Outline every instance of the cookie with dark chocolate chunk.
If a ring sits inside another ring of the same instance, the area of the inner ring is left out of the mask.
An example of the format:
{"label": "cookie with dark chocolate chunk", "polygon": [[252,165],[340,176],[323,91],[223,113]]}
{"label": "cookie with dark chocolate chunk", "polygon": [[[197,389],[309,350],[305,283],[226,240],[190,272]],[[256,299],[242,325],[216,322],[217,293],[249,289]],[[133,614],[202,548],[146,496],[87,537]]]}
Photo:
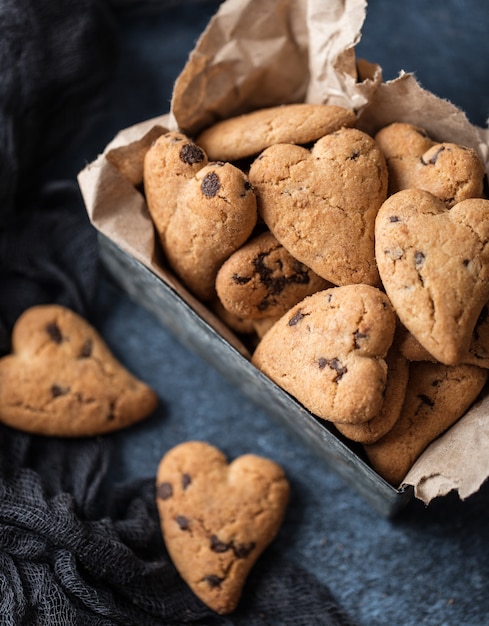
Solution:
{"label": "cookie with dark chocolate chunk", "polygon": [[144,188],[148,207],[167,261],[173,270],[187,287],[200,299],[210,301],[215,295],[215,277],[221,264],[249,238],[257,221],[257,211],[255,195],[246,175],[231,163],[217,162],[210,163],[204,151],[183,134],[171,131],[158,138],[146,154],[144,165]]}
{"label": "cookie with dark chocolate chunk", "polygon": [[225,614],[232,612],[238,604],[245,581],[256,560],[274,538],[282,522],[289,496],[289,485],[281,467],[272,461],[252,454],[243,455],[229,463],[221,451],[205,442],[191,441],[178,445],[165,454],[159,465],[156,480],[156,499],[163,537],[171,559],[182,577],[193,591],[205,604],[218,613]]}
{"label": "cookie with dark chocolate chunk", "polygon": [[349,424],[359,424],[369,421],[378,414],[383,405],[387,376],[387,366],[385,358],[393,340],[396,321],[394,312],[387,297],[377,288],[366,285],[349,285],[325,290],[307,297],[284,315],[268,330],[258,345],[252,357],[253,364],[317,416],[327,421]]}
{"label": "cookie with dark chocolate chunk", "polygon": [[91,436],[111,432],[128,426],[148,416],[156,407],[158,400],[152,389],[129,372],[112,354],[102,338],[86,320],[67,308],[57,305],[39,305],[26,310],[16,322],[12,335],[12,353],[0,359],[0,422],[21,430],[37,434],[64,437]]}
{"label": "cookie with dark chocolate chunk", "polygon": [[397,488],[409,470],[429,444],[456,422],[468,409],[480,393],[488,377],[488,370],[472,365],[447,366],[441,363],[421,362],[414,362],[410,364],[409,380],[403,407],[399,418],[387,434],[374,443],[364,446],[368,458],[373,467],[383,478]]}
{"label": "cookie with dark chocolate chunk", "polygon": [[359,284],[363,283],[378,286],[380,282],[374,256],[374,228],[376,215],[387,195],[387,169],[384,157],[371,137],[355,128],[343,128],[318,140],[310,150],[300,146],[288,144],[273,145],[262,152],[251,165],[249,172],[250,181],[256,191],[259,213],[270,230],[291,255],[324,279],[336,285]]}
{"label": "cookie with dark chocolate chunk", "polygon": [[418,189],[407,189],[390,196],[380,209],[376,221],[376,259],[383,284],[401,322],[416,339],[437,361],[450,365],[462,364],[470,348],[474,331],[483,308],[489,299],[489,200],[477,198],[463,200],[450,209],[438,198],[429,192]]}
{"label": "cookie with dark chocolate chunk", "polygon": [[458,144],[447,142],[437,142],[431,139],[426,131],[421,127],[406,123],[395,122],[383,128],[376,134],[375,139],[385,156],[389,172],[389,195],[404,189],[413,188],[423,189],[432,193],[443,201],[448,208],[467,198],[481,197],[483,193],[483,181],[485,172],[483,162],[475,150]]}
{"label": "cookie with dark chocolate chunk", "polygon": [[216,279],[216,290],[220,300],[227,310],[241,317],[255,320],[280,316],[305,297],[333,285],[318,276],[309,268],[295,259],[276,239],[270,232],[265,232],[252,239],[229,257],[219,270]]}

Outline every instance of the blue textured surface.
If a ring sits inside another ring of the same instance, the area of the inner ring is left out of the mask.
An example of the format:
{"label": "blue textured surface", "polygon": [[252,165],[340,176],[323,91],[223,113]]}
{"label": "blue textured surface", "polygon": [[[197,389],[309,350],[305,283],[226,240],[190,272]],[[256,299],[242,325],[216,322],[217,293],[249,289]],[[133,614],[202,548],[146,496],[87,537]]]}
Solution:
{"label": "blue textured surface", "polygon": [[[426,507],[415,501],[393,521],[382,519],[335,475],[320,465],[314,456],[205,363],[182,347],[151,315],[127,297],[102,274],[96,308],[96,323],[116,355],[136,374],[152,385],[161,397],[161,408],[146,422],[114,436],[116,444],[111,480],[120,482],[138,477],[153,476],[162,453],[181,441],[200,437],[218,446],[232,458],[247,451],[271,457],[283,465],[292,483],[292,501],[277,542],[289,558],[301,564],[324,582],[359,626],[385,625],[480,626],[489,624],[489,539],[487,531],[489,516],[489,484],[463,503],[453,494]],[[400,70],[414,71],[424,87],[464,108],[472,122],[483,126],[489,113],[489,44],[488,39],[489,3],[482,1],[395,2],[387,0],[371,0],[358,54],[383,66],[385,79],[394,78]],[[215,8],[215,2],[186,9],[178,6],[150,16],[135,17],[123,23],[122,62],[104,124],[87,142],[82,161],[91,161],[118,129],[167,111],[174,78],[178,75],[195,40]]]}

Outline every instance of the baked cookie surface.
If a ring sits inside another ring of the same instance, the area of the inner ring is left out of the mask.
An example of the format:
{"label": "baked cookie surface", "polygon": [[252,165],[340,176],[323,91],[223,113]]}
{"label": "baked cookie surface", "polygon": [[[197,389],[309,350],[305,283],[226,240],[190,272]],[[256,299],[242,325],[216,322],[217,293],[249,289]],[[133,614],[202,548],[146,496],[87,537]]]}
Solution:
{"label": "baked cookie surface", "polygon": [[343,107],[332,105],[298,103],[278,106],[262,109],[218,122],[201,133],[196,139],[196,143],[204,149],[211,160],[234,161],[255,155],[271,145],[279,143],[308,144],[342,127],[352,127],[356,122],[356,116],[354,112]]}
{"label": "baked cookie surface", "polygon": [[376,259],[384,287],[402,323],[425,349],[438,361],[450,365],[461,363],[469,348],[476,323],[489,296],[489,199],[466,199],[448,210],[442,201],[426,191],[411,188],[390,196],[379,211],[376,222]]}
{"label": "baked cookie surface", "polygon": [[187,137],[183,134],[178,132],[168,132],[158,137],[146,153],[144,159],[144,189],[147,205],[159,237],[163,237],[169,222],[177,207],[177,201],[183,187],[187,186],[187,181],[197,174],[209,161],[205,152]]}
{"label": "baked cookie surface", "polygon": [[220,268],[216,278],[216,288],[218,296],[226,309],[236,315],[254,320],[280,316],[306,296],[332,286],[328,282],[318,276],[309,268],[295,259],[276,239],[271,233],[267,232],[255,237],[230,256]]}
{"label": "baked cookie surface", "polygon": [[378,440],[391,430],[400,415],[407,389],[409,374],[409,362],[400,352],[397,343],[393,343],[385,359],[387,366],[387,372],[384,399],[379,413],[366,422],[358,424],[335,424],[337,430],[350,440],[365,444],[373,443]]}
{"label": "baked cookie surface", "polygon": [[428,445],[457,421],[477,398],[488,378],[488,371],[472,365],[447,366],[440,363],[419,362],[410,364],[409,380],[404,404],[399,418],[387,434],[374,443],[364,446],[367,456],[374,469],[393,486],[398,487],[413,464]]}
{"label": "baked cookie surface", "polygon": [[267,149],[252,163],[249,173],[250,182],[256,190],[259,213],[278,241],[297,259],[309,267],[318,275],[336,285],[345,285],[353,283],[380,284],[374,256],[374,231],[376,215],[387,194],[387,170],[384,158],[371,137],[355,128],[345,128],[324,137],[317,141],[311,151],[305,148],[288,144],[275,145]]}
{"label": "baked cookie surface", "polygon": [[383,404],[387,373],[386,355],[391,345],[395,328],[395,316],[387,297],[379,289],[366,285],[352,285],[324,290],[306,298],[291,309],[270,328],[258,345],[252,357],[253,364],[276,383],[293,396],[315,415],[325,420],[336,423],[359,424],[368,421],[378,414]]}
{"label": "baked cookie surface", "polygon": [[181,192],[177,202],[177,209],[170,220],[161,242],[169,264],[190,290],[202,300],[210,300],[215,294],[215,281],[218,270],[224,261],[248,239],[252,232],[257,220],[257,211],[255,195],[246,177],[239,169],[228,163],[210,163],[193,177]]}
{"label": "baked cookie surface", "polygon": [[218,268],[226,258],[246,241],[252,232],[257,220],[257,211],[255,194],[245,174],[230,163],[216,162],[209,163],[206,153],[182,133],[170,132],[158,138],[146,154],[144,168],[144,186],[148,207],[167,261],[186,287],[202,300],[206,301],[215,297],[215,280]]}
{"label": "baked cookie surface", "polygon": [[111,432],[128,426],[148,416],[156,407],[158,400],[151,388],[127,371],[112,354],[100,336],[88,322],[70,310],[58,305],[39,305],[26,310],[15,324],[12,335],[12,353],[0,359],[0,421],[14,428],[36,434],[65,437],[91,436]]}
{"label": "baked cookie surface", "polygon": [[182,577],[197,596],[208,606],[218,613],[229,613],[236,608],[246,579],[252,567],[265,548],[274,538],[281,524],[289,497],[289,485],[282,469],[273,461],[251,454],[240,456],[229,463],[220,449],[203,442],[191,441],[180,444],[165,454],[158,467],[156,483],[156,498],[164,541],[174,564]]}
{"label": "baked cookie surface", "polygon": [[448,209],[464,199],[482,197],[483,191],[484,165],[475,150],[450,142],[434,142],[423,128],[405,123],[394,123],[380,130],[375,136],[376,141],[386,158],[389,174],[389,195],[404,189],[415,188],[423,189],[432,193],[443,201]]}

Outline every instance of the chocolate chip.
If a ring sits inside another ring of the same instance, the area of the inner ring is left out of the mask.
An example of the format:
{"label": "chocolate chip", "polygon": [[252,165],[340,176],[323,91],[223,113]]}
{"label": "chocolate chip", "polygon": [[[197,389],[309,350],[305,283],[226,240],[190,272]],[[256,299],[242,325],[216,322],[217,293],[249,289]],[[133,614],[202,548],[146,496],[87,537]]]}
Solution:
{"label": "chocolate chip", "polygon": [[185,473],[183,474],[182,475],[182,486],[183,490],[186,490],[191,483],[192,482],[191,477],[189,474]]}
{"label": "chocolate chip", "polygon": [[253,542],[246,544],[233,544],[232,548],[234,553],[237,558],[246,558],[251,552],[255,547],[256,544]]}
{"label": "chocolate chip", "polygon": [[[261,284],[264,285],[268,293],[258,306],[259,311],[263,311],[274,302],[273,296],[277,296],[290,284],[308,284],[310,280],[308,268],[301,263],[296,261],[293,266],[293,273],[288,276],[284,276],[282,272],[274,276],[274,270],[267,265],[268,253],[259,253],[252,262],[258,275]],[[283,262],[279,259],[274,262],[278,267],[279,273],[283,271]]]}
{"label": "chocolate chip", "polygon": [[402,257],[404,253],[403,249],[402,249],[398,247],[391,249],[387,248],[383,250],[385,255],[390,257],[394,261],[398,260]]}
{"label": "chocolate chip", "polygon": [[318,364],[320,369],[324,369],[327,365],[332,369],[337,372],[337,375],[333,382],[338,382],[343,376],[348,371],[346,367],[342,365],[340,361],[336,358],[331,359],[327,359],[321,356],[318,360]]}
{"label": "chocolate chip", "polygon": [[221,583],[224,579],[216,575],[211,575],[205,576],[202,580],[208,583],[210,587],[214,588],[220,586]]}
{"label": "chocolate chip", "polygon": [[470,259],[464,259],[463,262],[462,261],[464,267],[468,267],[470,263]]}
{"label": "chocolate chip", "polygon": [[69,393],[70,389],[70,387],[58,385],[59,384],[53,384],[51,387],[51,393],[53,397],[53,398],[65,395]]}
{"label": "chocolate chip", "polygon": [[190,165],[204,161],[205,157],[203,150],[195,144],[191,143],[186,143],[188,144],[183,145],[180,151],[180,159],[185,163]]}
{"label": "chocolate chip", "polygon": [[212,535],[210,539],[210,546],[211,550],[217,553],[222,553],[227,551],[232,547],[232,543],[227,543],[220,541],[216,535]]}
{"label": "chocolate chip", "polygon": [[343,375],[347,373],[347,368],[341,364],[341,363],[338,359],[334,358],[328,363],[329,367],[337,372],[337,375],[334,382],[338,382],[343,376]]}
{"label": "chocolate chip", "polygon": [[233,274],[232,278],[235,283],[241,285],[247,284],[251,279],[250,277],[246,277],[240,276],[236,274]]}
{"label": "chocolate chip", "polygon": [[60,329],[56,322],[53,322],[48,324],[45,328],[46,331],[50,338],[54,343],[58,344],[62,343],[63,339],[63,337]]}
{"label": "chocolate chip", "polygon": [[158,485],[157,490],[157,497],[163,500],[166,500],[173,496],[173,488],[171,483],[167,482],[163,482]]}
{"label": "chocolate chip", "polygon": [[424,263],[425,257],[424,253],[416,250],[414,260],[415,258],[415,265],[416,269],[418,269],[422,267]]}
{"label": "chocolate chip", "polygon": [[189,519],[184,516],[180,515],[175,517],[175,520],[179,526],[181,530],[185,530],[184,531],[189,529]]}
{"label": "chocolate chip", "polygon": [[445,151],[445,146],[440,146],[440,147],[431,158],[427,161],[426,162],[422,156],[421,158],[421,162],[425,165],[431,164],[435,164],[441,152]]}
{"label": "chocolate chip", "polygon": [[115,418],[115,406],[116,406],[114,401],[113,400],[110,404],[110,411],[106,418],[108,422],[109,421],[113,421]]}
{"label": "chocolate chip", "polygon": [[247,180],[244,181],[244,186],[245,192],[247,192],[253,189],[251,183]]}
{"label": "chocolate chip", "polygon": [[394,215],[389,217],[389,221],[393,223],[396,222],[400,222],[401,220],[399,216],[396,216]]}
{"label": "chocolate chip", "polygon": [[299,323],[306,315],[301,312],[303,311],[299,309],[293,316],[289,321],[288,324],[289,326],[293,326]]}
{"label": "chocolate chip", "polygon": [[88,338],[83,345],[79,355],[80,358],[87,358],[91,356],[93,347],[93,343],[91,339],[89,338]]}
{"label": "chocolate chip", "polygon": [[425,404],[431,407],[433,407],[435,404],[434,400],[432,399],[428,396],[424,394],[418,394],[418,398]]}
{"label": "chocolate chip", "polygon": [[355,149],[354,149],[351,154],[348,158],[351,160],[357,160],[360,155],[361,154],[359,150]]}
{"label": "chocolate chip", "polygon": [[360,346],[359,341],[368,337],[368,335],[359,331],[356,331],[354,334],[354,346],[356,349],[360,348]]}
{"label": "chocolate chip", "polygon": [[202,193],[207,197],[212,197],[216,196],[220,188],[220,181],[218,176],[215,172],[211,172],[206,175],[202,181],[201,186]]}

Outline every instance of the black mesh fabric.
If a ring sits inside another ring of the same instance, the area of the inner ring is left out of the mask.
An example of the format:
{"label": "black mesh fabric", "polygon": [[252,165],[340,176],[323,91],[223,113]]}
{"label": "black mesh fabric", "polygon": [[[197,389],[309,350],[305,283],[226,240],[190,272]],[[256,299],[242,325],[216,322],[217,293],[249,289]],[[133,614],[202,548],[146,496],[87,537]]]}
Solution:
{"label": "black mesh fabric", "polygon": [[137,480],[108,489],[105,479],[110,457],[110,438],[97,438],[72,441],[34,437],[0,426],[1,447],[0,468],[0,612],[3,624],[15,625],[46,624],[53,626],[160,625],[199,624],[222,626],[314,625],[351,626],[351,622],[337,605],[328,590],[303,569],[290,561],[272,545],[260,558],[246,584],[238,609],[229,616],[220,616],[211,611],[195,597],[177,573],[165,549],[160,532],[155,500],[154,478]]}
{"label": "black mesh fabric", "polygon": [[[111,454],[111,437],[71,441],[31,436],[0,425],[0,611],[2,625],[98,626],[115,624],[160,625],[198,624],[213,625],[349,625],[327,589],[271,546],[257,563],[247,584],[238,610],[230,616],[218,616],[201,603],[182,581],[166,553],[160,533],[154,493],[154,476],[114,487],[106,480]],[[97,271],[96,239],[85,212],[75,180],[51,180],[46,173],[63,143],[71,140],[96,113],[101,104],[102,87],[111,77],[117,57],[117,29],[111,13],[118,3],[93,0],[5,0],[0,3],[0,165],[0,353],[8,352],[11,326],[20,313],[32,304],[58,302],[86,315],[93,295]],[[134,9],[135,2],[121,0],[121,6]],[[150,1],[150,9],[155,10],[156,0]]]}

